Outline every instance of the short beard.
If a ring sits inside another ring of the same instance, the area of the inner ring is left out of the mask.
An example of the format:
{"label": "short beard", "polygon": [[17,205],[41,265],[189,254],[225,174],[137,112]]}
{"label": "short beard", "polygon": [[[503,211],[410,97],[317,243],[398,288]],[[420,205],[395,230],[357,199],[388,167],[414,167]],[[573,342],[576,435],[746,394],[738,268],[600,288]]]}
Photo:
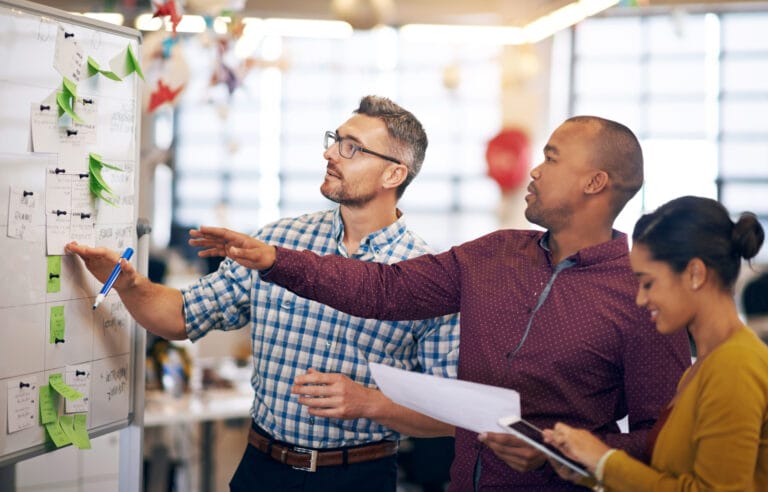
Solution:
{"label": "short beard", "polygon": [[332,193],[326,190],[324,186],[321,185],[320,191],[323,196],[332,202],[352,208],[360,208],[372,201],[375,197],[374,192],[364,196],[351,197],[343,191]]}
{"label": "short beard", "polygon": [[530,222],[553,232],[560,230],[567,225],[574,212],[571,207],[565,205],[552,209],[544,210],[527,207],[524,212],[526,219]]}

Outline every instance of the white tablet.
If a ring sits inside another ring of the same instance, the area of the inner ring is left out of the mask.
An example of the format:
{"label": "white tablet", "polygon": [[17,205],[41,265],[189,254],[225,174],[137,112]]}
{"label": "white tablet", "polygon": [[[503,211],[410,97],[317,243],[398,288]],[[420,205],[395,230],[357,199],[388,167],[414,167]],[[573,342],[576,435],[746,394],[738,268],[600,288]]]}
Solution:
{"label": "white tablet", "polygon": [[576,472],[586,477],[592,476],[583,465],[565,456],[557,449],[553,446],[544,442],[541,429],[526,421],[517,417],[502,417],[498,422],[501,427],[540,451]]}

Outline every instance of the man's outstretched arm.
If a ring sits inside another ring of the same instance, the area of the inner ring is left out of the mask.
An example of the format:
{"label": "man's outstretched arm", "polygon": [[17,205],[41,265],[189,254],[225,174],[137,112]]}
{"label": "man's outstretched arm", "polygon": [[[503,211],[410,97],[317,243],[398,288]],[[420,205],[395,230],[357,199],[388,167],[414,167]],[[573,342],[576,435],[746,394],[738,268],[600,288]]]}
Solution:
{"label": "man's outstretched arm", "polygon": [[187,339],[185,327],[182,296],[179,290],[155,283],[139,273],[130,262],[120,258],[117,252],[104,248],[92,248],[72,242],[66,245],[66,252],[75,254],[82,259],[87,269],[101,282],[105,282],[117,262],[121,261],[123,270],[113,286],[131,315],[140,325],[149,331],[166,339],[177,340]]}

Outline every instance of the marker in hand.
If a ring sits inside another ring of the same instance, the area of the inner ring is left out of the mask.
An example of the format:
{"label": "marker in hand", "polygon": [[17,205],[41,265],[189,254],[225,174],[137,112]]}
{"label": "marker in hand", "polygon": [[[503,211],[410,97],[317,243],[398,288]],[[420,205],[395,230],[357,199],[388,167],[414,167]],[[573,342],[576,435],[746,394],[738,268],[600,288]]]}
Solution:
{"label": "marker in hand", "polygon": [[[121,260],[118,261],[94,302],[93,309],[95,310],[102,301],[104,300],[121,272]],[[126,261],[130,260],[134,250],[129,246],[120,257],[126,259]]]}

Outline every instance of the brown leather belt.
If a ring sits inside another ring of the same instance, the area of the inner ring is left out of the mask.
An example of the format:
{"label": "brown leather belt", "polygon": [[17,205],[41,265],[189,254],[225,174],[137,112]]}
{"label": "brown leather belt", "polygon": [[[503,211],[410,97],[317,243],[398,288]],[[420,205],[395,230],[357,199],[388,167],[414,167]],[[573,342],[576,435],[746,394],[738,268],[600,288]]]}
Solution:
{"label": "brown leather belt", "polygon": [[335,466],[345,464],[351,464],[369,461],[391,456],[397,453],[398,447],[398,441],[382,441],[362,446],[330,450],[322,450],[305,448],[281,444],[259,433],[251,427],[248,438],[249,443],[257,449],[277,461],[301,470],[313,472],[320,466]]}

